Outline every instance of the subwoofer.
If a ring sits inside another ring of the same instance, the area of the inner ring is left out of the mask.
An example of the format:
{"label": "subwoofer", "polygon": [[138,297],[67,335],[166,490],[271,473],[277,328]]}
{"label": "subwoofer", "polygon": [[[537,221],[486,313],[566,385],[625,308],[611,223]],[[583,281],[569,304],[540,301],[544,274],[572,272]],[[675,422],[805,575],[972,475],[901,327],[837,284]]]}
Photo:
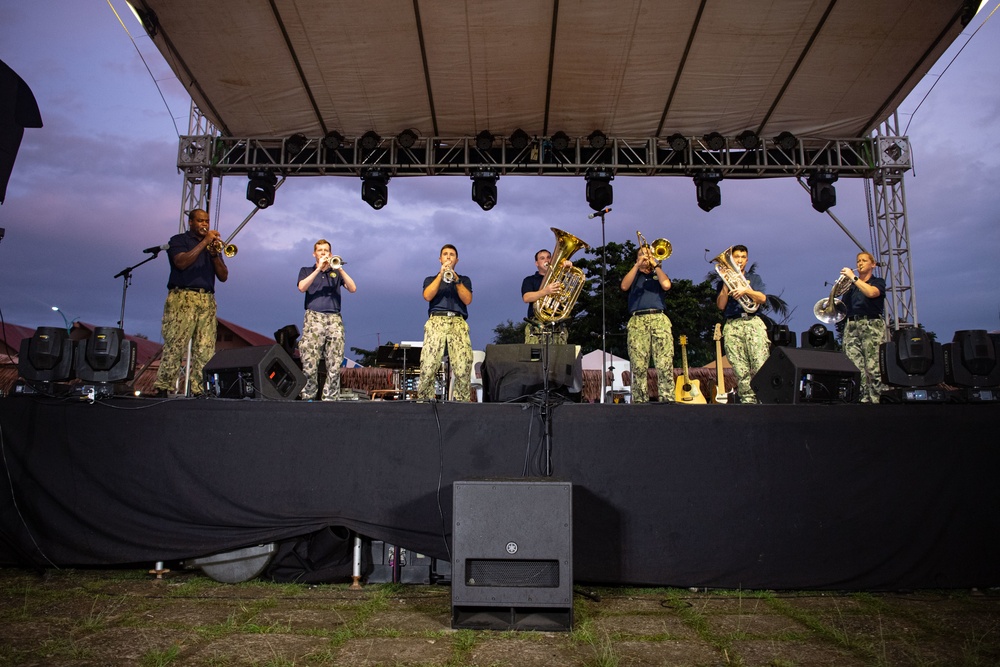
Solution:
{"label": "subwoofer", "polygon": [[572,483],[546,478],[512,480],[494,479],[454,481],[453,497],[452,627],[458,629],[569,631],[572,626],[573,597],[572,540]]}
{"label": "subwoofer", "polygon": [[766,404],[817,403],[852,403],[857,401],[860,382],[860,371],[843,353],[812,349],[774,347],[768,359],[751,379],[751,386],[759,401]]}
{"label": "subwoofer", "polygon": [[223,398],[251,398],[277,400],[294,400],[305,386],[306,377],[280,345],[271,345],[222,350],[216,353],[204,368],[208,395]]}

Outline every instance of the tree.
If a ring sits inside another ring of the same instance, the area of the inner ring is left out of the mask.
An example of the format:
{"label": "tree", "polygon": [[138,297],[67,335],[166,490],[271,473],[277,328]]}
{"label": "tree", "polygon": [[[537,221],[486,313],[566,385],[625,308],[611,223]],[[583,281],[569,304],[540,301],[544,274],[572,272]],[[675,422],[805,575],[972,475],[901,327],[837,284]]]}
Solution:
{"label": "tree", "polygon": [[515,323],[511,320],[508,320],[504,323],[498,324],[493,331],[494,333],[493,344],[519,344],[524,342],[523,324]]}
{"label": "tree", "polygon": [[[351,346],[350,351],[356,355],[355,360],[361,365],[367,367],[374,367],[376,363],[377,350],[369,350]],[[387,341],[386,345],[393,345],[392,341]]]}

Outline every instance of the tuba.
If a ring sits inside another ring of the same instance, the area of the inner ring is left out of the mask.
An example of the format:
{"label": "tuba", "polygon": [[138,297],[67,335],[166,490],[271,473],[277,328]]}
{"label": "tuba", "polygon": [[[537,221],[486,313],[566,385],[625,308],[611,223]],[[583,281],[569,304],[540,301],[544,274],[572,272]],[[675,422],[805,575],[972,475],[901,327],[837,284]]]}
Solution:
{"label": "tuba", "polygon": [[[732,292],[738,289],[750,289],[749,282],[735,263],[732,257],[732,246],[731,246],[711,260],[716,263],[716,271],[720,276],[727,287]],[[745,312],[752,314],[756,312],[759,306],[749,295],[744,294],[736,299]]]}
{"label": "tuba", "polygon": [[549,264],[549,269],[544,278],[540,288],[544,288],[552,282],[560,282],[562,287],[560,291],[537,300],[534,304],[535,317],[542,323],[557,323],[569,317],[586,280],[581,269],[574,267],[563,267],[563,263],[581,248],[589,250],[590,246],[575,236],[553,227],[551,229],[556,237],[556,245]]}
{"label": "tuba", "polygon": [[851,287],[852,280],[841,274],[833,285],[829,297],[823,298],[816,303],[813,309],[814,314],[817,319],[827,324],[833,324],[842,320],[846,315],[847,309],[845,305],[838,297],[842,296]]}

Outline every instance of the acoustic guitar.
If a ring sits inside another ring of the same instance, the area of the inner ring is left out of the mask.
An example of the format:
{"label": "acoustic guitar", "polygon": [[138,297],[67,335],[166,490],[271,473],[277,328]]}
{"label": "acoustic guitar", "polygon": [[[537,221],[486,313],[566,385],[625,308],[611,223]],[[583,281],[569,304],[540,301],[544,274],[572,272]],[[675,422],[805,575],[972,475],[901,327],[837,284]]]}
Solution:
{"label": "acoustic guitar", "polygon": [[686,352],[687,337],[682,334],[679,338],[682,354],[682,369],[683,373],[675,385],[675,399],[678,404],[707,404],[706,397],[700,392],[700,380],[692,380],[689,376]]}
{"label": "acoustic guitar", "polygon": [[714,333],[714,338],[716,345],[716,357],[717,381],[715,399],[715,403],[720,404],[726,404],[728,401],[728,395],[725,388],[725,380],[722,359],[721,341],[722,339],[722,324],[716,323]]}

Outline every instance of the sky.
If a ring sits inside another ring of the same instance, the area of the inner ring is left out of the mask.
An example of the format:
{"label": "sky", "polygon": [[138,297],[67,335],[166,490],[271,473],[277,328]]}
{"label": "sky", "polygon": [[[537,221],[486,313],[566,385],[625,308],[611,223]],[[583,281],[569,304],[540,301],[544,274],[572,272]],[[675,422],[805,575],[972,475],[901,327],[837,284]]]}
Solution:
{"label": "sky", "polygon": [[[734,243],[746,244],[769,293],[780,295],[794,310],[786,324],[797,333],[817,323],[811,311],[845,265],[853,268],[857,247],[829,216],[812,210],[808,194],[793,178],[721,182],[722,205],[707,214],[698,208],[689,178],[621,177],[614,179],[614,204],[604,226],[590,215],[583,178],[513,176],[500,179],[497,207],[485,213],[470,198],[471,182],[461,177],[396,178],[389,183],[389,204],[377,212],[361,200],[359,179],[339,177],[289,179],[277,190],[275,205],[258,212],[233,240],[240,252],[228,262],[231,277],[217,289],[218,316],[268,336],[290,323],[302,328],[303,298],[295,286],[299,268],[312,263],[312,242],[326,237],[359,287],[356,293],[342,295],[347,346],[371,349],[387,342],[421,341],[427,308],[421,296],[422,279],[437,272],[440,245],[452,242],[459,250],[458,272],[473,279],[474,300],[469,309],[473,347],[484,349],[498,324],[525,317],[519,284],[534,270],[533,252],[555,245],[554,226],[592,244],[635,241],[637,229],[648,240],[668,238],[674,253],[663,265],[670,276],[701,282],[713,268],[710,259]],[[116,274],[145,260],[142,249],[164,243],[180,230],[182,179],[176,168],[178,133],[186,133],[190,101],[122,0],[0,0],[0,58],[24,79],[36,97],[45,127],[26,130],[0,213],[0,312],[6,322],[30,327],[63,325],[62,315],[98,326],[115,326],[124,312],[124,330],[158,341],[168,270],[166,253],[134,269],[128,289]],[[959,329],[1000,329],[1000,296],[992,263],[1000,247],[1000,191],[991,180],[1000,163],[1000,15],[986,20],[1000,0],[990,0],[900,108],[899,124],[911,140],[915,168],[904,177],[917,321],[945,342]],[[863,180],[843,179],[836,184],[838,204],[831,210],[863,245],[872,247]],[[213,224],[227,238],[254,208],[245,198],[246,177],[224,178],[211,210]]]}

